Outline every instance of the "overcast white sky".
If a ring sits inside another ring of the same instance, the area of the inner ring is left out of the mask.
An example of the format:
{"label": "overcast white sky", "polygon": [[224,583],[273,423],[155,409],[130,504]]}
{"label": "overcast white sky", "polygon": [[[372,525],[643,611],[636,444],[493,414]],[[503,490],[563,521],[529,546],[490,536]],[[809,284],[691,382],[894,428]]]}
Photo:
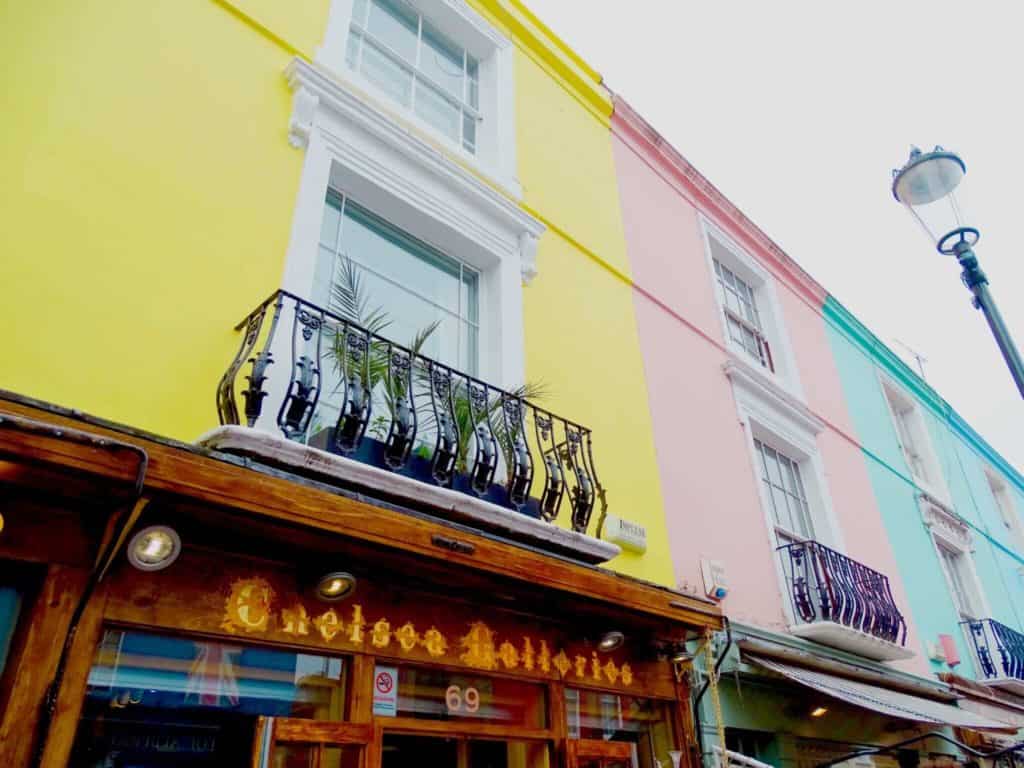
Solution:
{"label": "overcast white sky", "polygon": [[926,356],[925,377],[987,440],[1019,469],[1024,469],[1024,407],[981,313],[971,307],[954,258],[937,255],[911,217],[890,197],[891,169],[904,163],[911,142],[930,150],[936,143],[959,152],[969,167],[960,203],[983,235],[976,250],[1007,323],[1024,344],[1024,308],[1018,298],[1024,272],[1021,256],[1024,220],[1019,191],[1024,178],[1022,84],[1024,48],[1019,36],[1021,16],[1012,3],[987,0],[973,3],[934,0],[866,1],[853,4],[750,0],[527,0],[535,13],[603,75],[608,86],[623,97],[774,240],[898,353],[897,338]]}

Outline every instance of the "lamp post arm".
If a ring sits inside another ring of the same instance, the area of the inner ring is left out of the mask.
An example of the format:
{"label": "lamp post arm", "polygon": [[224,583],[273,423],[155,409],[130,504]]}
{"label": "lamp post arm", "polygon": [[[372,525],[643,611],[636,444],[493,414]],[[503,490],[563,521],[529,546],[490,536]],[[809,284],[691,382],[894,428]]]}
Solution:
{"label": "lamp post arm", "polygon": [[1022,397],[1024,397],[1024,362],[1000,313],[989,289],[987,277],[980,267],[977,257],[968,243],[961,241],[954,246],[954,252],[962,268],[962,280],[974,296],[974,306],[983,312]]}

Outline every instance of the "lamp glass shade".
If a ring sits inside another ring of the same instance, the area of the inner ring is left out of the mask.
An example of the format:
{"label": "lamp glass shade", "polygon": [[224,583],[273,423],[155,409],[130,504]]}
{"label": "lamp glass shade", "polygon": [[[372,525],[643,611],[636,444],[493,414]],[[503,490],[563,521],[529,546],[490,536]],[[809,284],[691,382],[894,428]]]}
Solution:
{"label": "lamp glass shade", "polygon": [[938,244],[944,236],[964,226],[957,194],[961,182],[966,172],[965,164],[957,154],[938,149],[932,152],[921,154],[912,154],[910,161],[895,174],[892,190],[895,197],[906,208],[922,227],[933,244]]}

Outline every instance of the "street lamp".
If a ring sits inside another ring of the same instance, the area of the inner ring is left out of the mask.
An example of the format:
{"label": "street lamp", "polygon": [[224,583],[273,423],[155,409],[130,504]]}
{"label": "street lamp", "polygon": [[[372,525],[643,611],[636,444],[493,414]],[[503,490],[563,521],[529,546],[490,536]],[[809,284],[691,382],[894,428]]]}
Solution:
{"label": "street lamp", "polygon": [[893,171],[892,194],[916,219],[941,254],[955,256],[962,268],[961,280],[974,296],[973,304],[985,314],[986,319],[1021,394],[1024,398],[1024,364],[989,290],[987,277],[981,269],[973,249],[981,234],[975,227],[965,226],[955,192],[966,174],[966,166],[958,155],[937,146],[933,151],[925,153],[916,147],[912,148],[907,163],[901,168]]}

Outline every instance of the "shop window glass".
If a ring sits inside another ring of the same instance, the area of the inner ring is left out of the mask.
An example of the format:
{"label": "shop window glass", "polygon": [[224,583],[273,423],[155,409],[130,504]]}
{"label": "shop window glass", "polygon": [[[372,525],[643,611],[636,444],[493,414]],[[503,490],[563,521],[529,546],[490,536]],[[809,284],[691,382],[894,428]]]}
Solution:
{"label": "shop window glass", "polygon": [[666,703],[651,699],[584,690],[565,689],[569,738],[626,742],[634,745],[634,765],[647,766],[660,764],[670,764],[669,751],[675,749],[669,707]]}
{"label": "shop window glass", "polygon": [[541,685],[509,679],[451,673],[443,670],[408,667],[399,669],[397,716],[423,719],[498,723],[505,725],[539,729],[547,727],[546,689]]}
{"label": "shop window glass", "polygon": [[[260,715],[325,720],[343,720],[347,669],[343,659],[244,645],[120,630],[107,630],[99,647],[88,680],[87,694],[69,766],[143,766],[147,768],[207,766],[226,768],[249,767],[257,719]],[[281,768],[294,764],[290,758]]]}

